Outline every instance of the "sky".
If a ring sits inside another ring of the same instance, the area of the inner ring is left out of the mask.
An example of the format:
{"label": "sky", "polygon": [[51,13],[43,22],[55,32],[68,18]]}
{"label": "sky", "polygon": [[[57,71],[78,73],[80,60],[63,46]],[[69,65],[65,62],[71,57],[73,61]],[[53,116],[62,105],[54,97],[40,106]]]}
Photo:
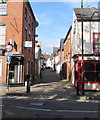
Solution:
{"label": "sky", "polygon": [[[42,48],[42,52],[44,53],[51,54],[53,51],[53,47],[58,46],[60,46],[60,39],[64,39],[72,23],[73,9],[74,8],[79,8],[81,7],[81,3],[79,2],[33,2],[33,1],[30,3],[33,10],[33,12],[37,21],[38,21],[39,25],[36,29],[36,34],[38,34],[38,37],[35,39],[38,40]],[[85,0],[88,2],[84,2],[84,7],[88,7],[90,4],[90,7],[98,7],[98,2],[99,0],[95,2],[89,2],[89,0]]]}

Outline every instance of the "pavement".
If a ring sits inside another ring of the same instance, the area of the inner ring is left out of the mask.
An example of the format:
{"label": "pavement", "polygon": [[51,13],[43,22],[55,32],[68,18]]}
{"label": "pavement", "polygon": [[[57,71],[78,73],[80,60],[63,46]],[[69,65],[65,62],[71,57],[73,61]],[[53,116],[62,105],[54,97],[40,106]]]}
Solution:
{"label": "pavement", "polygon": [[60,80],[60,76],[54,72],[53,72],[48,69],[44,70],[43,71],[41,80],[39,77],[35,79],[34,80],[34,85],[30,86],[30,93],[28,93],[26,92],[27,88],[25,86],[9,87],[9,91],[6,86],[1,86],[0,89],[1,93],[0,91],[0,96],[4,97],[5,96],[9,96],[26,97],[37,99],[41,99],[56,100],[80,100],[87,101],[85,100],[94,101],[100,101],[100,92],[86,91],[84,96],[77,96],[76,93],[76,88],[68,81],[66,79]]}

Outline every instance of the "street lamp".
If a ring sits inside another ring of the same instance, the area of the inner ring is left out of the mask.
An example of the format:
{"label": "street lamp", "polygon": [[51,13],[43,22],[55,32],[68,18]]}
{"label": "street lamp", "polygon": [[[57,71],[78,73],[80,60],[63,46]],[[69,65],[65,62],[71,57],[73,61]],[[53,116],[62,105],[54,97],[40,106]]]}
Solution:
{"label": "street lamp", "polygon": [[[81,0],[81,29],[82,29],[82,33],[81,34],[82,34],[81,39],[82,39],[82,67],[83,67],[83,64],[84,64],[83,61],[84,60],[84,41],[83,41],[83,0]],[[82,74],[82,95],[84,95],[84,75]],[[83,70],[83,69],[82,69]],[[82,72],[83,72],[83,71]]]}

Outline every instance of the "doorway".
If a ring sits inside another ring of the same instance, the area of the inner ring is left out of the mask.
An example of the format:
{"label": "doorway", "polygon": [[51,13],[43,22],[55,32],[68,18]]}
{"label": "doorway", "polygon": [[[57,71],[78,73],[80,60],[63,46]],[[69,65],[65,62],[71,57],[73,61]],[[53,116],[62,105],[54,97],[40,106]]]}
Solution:
{"label": "doorway", "polygon": [[9,66],[9,83],[20,83],[20,73],[21,75],[20,70],[20,61],[12,61]]}

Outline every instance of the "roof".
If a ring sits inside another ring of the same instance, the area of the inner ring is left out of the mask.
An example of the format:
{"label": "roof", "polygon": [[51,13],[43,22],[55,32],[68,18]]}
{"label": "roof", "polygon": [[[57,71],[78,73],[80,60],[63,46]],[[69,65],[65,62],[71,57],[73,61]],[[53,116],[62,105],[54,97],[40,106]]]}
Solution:
{"label": "roof", "polygon": [[61,39],[60,42],[60,49],[62,49],[63,51],[64,47],[64,42],[63,44],[64,40],[65,39]]}
{"label": "roof", "polygon": [[28,4],[30,10],[32,15],[35,22],[34,23],[35,28],[38,27],[39,24],[36,19],[31,6],[29,0],[25,0],[23,1],[27,1],[23,3]]}
{"label": "roof", "polygon": [[86,21],[84,20],[88,21],[86,20],[91,21],[100,21],[100,8],[74,8],[74,11],[76,15],[77,19],[77,20],[81,20],[83,16],[83,20]]}
{"label": "roof", "polygon": [[46,59],[50,58],[50,55],[48,54],[44,54],[44,58]]}
{"label": "roof", "polygon": [[59,48],[60,47],[53,47],[53,52],[54,54],[58,52]]}
{"label": "roof", "polygon": [[72,24],[69,29],[63,42],[64,43],[65,43],[70,32],[72,28]]}

